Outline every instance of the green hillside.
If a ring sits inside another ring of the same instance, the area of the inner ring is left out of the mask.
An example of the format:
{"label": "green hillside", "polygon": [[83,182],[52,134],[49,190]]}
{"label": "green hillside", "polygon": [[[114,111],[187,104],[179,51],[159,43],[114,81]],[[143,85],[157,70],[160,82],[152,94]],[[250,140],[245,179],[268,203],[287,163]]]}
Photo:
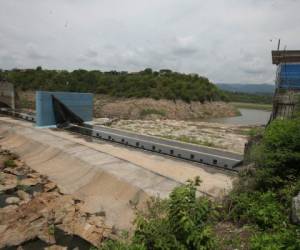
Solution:
{"label": "green hillside", "polygon": [[94,92],[92,93],[106,94],[118,97],[148,97],[156,99],[169,99],[173,100],[180,99],[188,102],[193,101],[198,101],[202,102],[207,101],[227,100],[226,95],[206,78],[194,74],[192,75],[179,73],[168,70],[152,71],[152,69],[146,69],[142,71],[134,73],[112,71],[108,72],[103,72],[96,70],[91,71],[83,70],[75,70],[71,72],[63,70],[43,70],[40,66],[36,69],[22,70],[0,71],[0,80],[5,79],[15,84],[16,87],[22,90],[40,90],[63,91]]}

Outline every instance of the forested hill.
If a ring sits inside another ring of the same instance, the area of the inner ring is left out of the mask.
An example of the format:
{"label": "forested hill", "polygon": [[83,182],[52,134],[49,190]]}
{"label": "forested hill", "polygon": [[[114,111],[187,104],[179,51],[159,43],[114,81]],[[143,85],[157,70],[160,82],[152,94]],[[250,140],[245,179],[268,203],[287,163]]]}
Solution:
{"label": "forested hill", "polygon": [[158,99],[170,99],[172,100],[181,99],[188,102],[193,101],[211,101],[226,100],[226,95],[206,78],[195,74],[191,75],[174,72],[167,70],[153,71],[149,69],[134,73],[112,71],[108,72],[103,72],[96,70],[91,71],[83,70],[75,70],[71,72],[54,70],[43,70],[40,66],[36,69],[22,70],[0,71],[0,80],[4,79],[14,83],[16,87],[22,90],[40,90],[63,91],[91,92],[95,93],[106,94],[119,97],[148,97]]}
{"label": "forested hill", "polygon": [[216,85],[221,89],[225,91],[242,93],[253,94],[272,94],[274,93],[275,85],[273,84],[239,84],[221,83],[217,83]]}

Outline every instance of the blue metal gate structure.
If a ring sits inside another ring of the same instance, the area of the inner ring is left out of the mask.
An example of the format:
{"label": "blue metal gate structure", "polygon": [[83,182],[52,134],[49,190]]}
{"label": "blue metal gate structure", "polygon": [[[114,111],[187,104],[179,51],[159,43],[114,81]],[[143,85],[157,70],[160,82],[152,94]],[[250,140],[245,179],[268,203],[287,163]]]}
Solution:
{"label": "blue metal gate structure", "polygon": [[52,95],[56,98],[75,114],[81,118],[84,122],[92,121],[93,117],[93,94],[89,93],[62,92],[56,92],[36,91],[36,125],[40,127],[51,126],[55,126],[56,124],[54,112],[53,107],[53,101]]}

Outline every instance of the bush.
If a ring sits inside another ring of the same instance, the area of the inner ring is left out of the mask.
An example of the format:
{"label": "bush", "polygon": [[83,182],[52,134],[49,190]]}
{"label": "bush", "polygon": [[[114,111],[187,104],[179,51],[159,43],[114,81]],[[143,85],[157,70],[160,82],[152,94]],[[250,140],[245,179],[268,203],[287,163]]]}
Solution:
{"label": "bush", "polygon": [[109,240],[99,249],[104,250],[146,250],[145,246],[144,246],[140,244],[132,244],[119,241],[115,241]]}
{"label": "bush", "polygon": [[300,190],[300,119],[292,119],[290,120],[274,120],[266,129],[261,140],[251,149],[250,158],[254,160],[255,168],[251,168],[241,173],[239,179],[238,184],[230,194],[226,205],[229,211],[229,218],[236,222],[250,224],[257,232],[252,238],[250,242],[251,248],[255,250],[266,249],[274,250],[281,249],[300,249],[300,240],[299,227],[292,226],[289,220],[291,200]]}
{"label": "bush", "polygon": [[15,167],[16,166],[16,162],[15,164],[14,160],[10,159],[4,161],[4,166],[7,167]]}
{"label": "bush", "polygon": [[276,120],[267,128],[263,137],[262,141],[259,146],[259,150],[256,150],[256,156],[254,157],[257,167],[257,182],[258,188],[264,190],[281,188],[288,183],[296,181],[300,176],[300,119],[295,119],[293,120]]}
{"label": "bush", "polygon": [[283,229],[273,232],[262,232],[258,233],[251,238],[250,243],[250,249],[253,250],[299,250],[300,248],[300,236],[299,231],[296,230]]}
{"label": "bush", "polygon": [[[216,247],[216,243],[209,223],[209,219],[212,215],[211,211],[213,210],[211,202],[204,197],[196,198],[196,186],[199,185],[199,179],[194,182],[190,181],[185,185],[175,188],[170,195],[169,200],[151,204],[147,216],[138,216],[136,222],[137,227],[134,237],[134,242],[139,242],[144,244],[149,249],[212,249]],[[159,206],[159,210],[155,208]]]}
{"label": "bush", "polygon": [[132,239],[132,243],[129,245],[120,241],[116,242],[107,242],[104,249],[154,249],[163,249],[167,250],[172,249],[176,250],[195,249],[216,249],[216,241],[210,225],[212,221],[213,211],[212,203],[205,197],[196,198],[197,191],[196,186],[199,185],[199,178],[195,182],[190,181],[185,185],[175,188],[171,193],[168,200],[153,199],[149,202],[147,210],[138,212],[135,222],[136,229]]}
{"label": "bush", "polygon": [[165,110],[160,110],[154,109],[148,108],[150,109],[144,109],[140,112],[140,116],[143,117],[150,115],[158,115],[163,117],[167,115],[166,114]]}
{"label": "bush", "polygon": [[253,191],[255,192],[251,192],[235,193],[231,194],[231,204],[233,208],[230,212],[230,216],[235,222],[253,224],[257,225],[261,229],[275,228],[284,226],[287,222],[287,219],[284,213],[284,208],[277,199],[275,193],[269,191],[265,192]]}

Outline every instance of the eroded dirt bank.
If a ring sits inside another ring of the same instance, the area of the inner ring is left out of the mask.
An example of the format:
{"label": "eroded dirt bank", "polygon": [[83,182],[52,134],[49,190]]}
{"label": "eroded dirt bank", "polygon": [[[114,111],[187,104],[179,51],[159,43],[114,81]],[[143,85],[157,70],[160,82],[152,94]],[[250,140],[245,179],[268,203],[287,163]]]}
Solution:
{"label": "eroded dirt bank", "polygon": [[[118,98],[105,95],[100,95],[96,94],[94,97],[94,117],[105,117],[123,119],[139,119],[150,120],[154,118],[180,120],[196,120],[208,118],[227,117],[234,116],[240,113],[238,111],[234,106],[224,102],[205,102],[207,103],[193,102],[189,103],[179,100],[175,101],[167,100],[156,100],[149,98]],[[35,91],[18,92],[21,102],[21,106],[30,109],[34,109],[35,103]]]}

